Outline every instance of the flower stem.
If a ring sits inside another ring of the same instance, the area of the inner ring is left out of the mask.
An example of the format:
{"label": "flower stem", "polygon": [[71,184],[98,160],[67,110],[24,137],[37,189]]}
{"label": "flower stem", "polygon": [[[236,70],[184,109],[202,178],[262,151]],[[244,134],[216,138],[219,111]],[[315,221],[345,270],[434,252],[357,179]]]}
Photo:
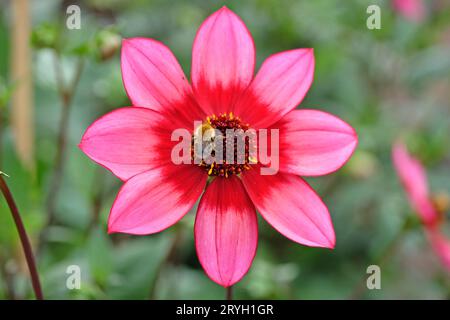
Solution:
{"label": "flower stem", "polygon": [[233,300],[233,286],[230,286],[226,288],[226,300],[230,301]]}
{"label": "flower stem", "polygon": [[31,277],[32,285],[37,300],[44,300],[43,295],[39,278],[30,242],[28,237],[18,209],[11,193],[6,183],[3,178],[3,175],[0,171],[0,188],[7,202],[17,229],[25,256]]}

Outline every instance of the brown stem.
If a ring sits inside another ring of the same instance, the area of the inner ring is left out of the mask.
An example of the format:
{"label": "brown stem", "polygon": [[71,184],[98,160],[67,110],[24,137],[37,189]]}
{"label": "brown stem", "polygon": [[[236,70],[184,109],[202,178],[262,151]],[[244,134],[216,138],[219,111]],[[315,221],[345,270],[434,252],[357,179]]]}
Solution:
{"label": "brown stem", "polygon": [[19,212],[15,202],[11,193],[6,183],[3,178],[2,174],[0,172],[0,188],[7,202],[9,207],[17,229],[25,256],[28,267],[31,276],[32,286],[37,300],[43,300],[43,294],[41,288],[40,282],[31,245]]}
{"label": "brown stem", "polygon": [[39,243],[38,252],[40,252],[45,241],[47,228],[54,223],[55,215],[55,208],[64,172],[65,158],[67,146],[67,139],[69,128],[69,119],[71,107],[75,91],[78,85],[84,66],[84,59],[79,58],[74,77],[68,87],[64,83],[63,71],[61,66],[59,53],[55,52],[54,58],[55,70],[55,75],[57,86],[61,101],[62,112],[58,130],[57,147],[57,151],[54,163],[51,181],[46,201],[47,217],[46,224],[39,237]]}
{"label": "brown stem", "polygon": [[226,300],[230,301],[233,300],[233,286],[230,286],[226,288]]}

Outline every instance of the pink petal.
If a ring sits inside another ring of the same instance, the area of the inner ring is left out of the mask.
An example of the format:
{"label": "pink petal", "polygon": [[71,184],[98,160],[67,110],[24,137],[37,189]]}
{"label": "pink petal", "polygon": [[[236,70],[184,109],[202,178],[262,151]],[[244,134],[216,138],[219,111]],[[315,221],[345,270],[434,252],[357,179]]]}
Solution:
{"label": "pink petal", "polygon": [[200,202],[195,223],[195,240],[198,257],[205,271],[212,280],[225,287],[230,286],[239,281],[248,271],[255,255],[257,246],[257,219],[254,207],[240,181],[235,175],[229,178],[216,177],[207,188]]}
{"label": "pink petal", "polygon": [[140,38],[132,38],[123,41],[121,62],[123,82],[128,95],[134,106],[144,107],[159,111],[165,114],[171,115],[174,120],[182,123],[181,127],[193,127],[193,120],[202,120],[205,116],[192,97],[192,90],[177,60],[170,50],[170,49],[161,43],[152,39]]}
{"label": "pink petal", "polygon": [[303,176],[313,176],[324,175],[336,171],[345,164],[350,157],[357,146],[358,140],[355,130],[349,125],[340,119],[328,113],[316,110],[304,110],[294,110],[289,113],[278,122],[271,127],[279,129],[280,143],[279,149],[280,153],[280,170],[291,173]]}
{"label": "pink petal", "polygon": [[123,185],[116,198],[110,213],[108,224],[108,232],[113,233],[117,232],[140,235],[156,233],[169,227],[174,224],[184,216],[193,206],[201,194],[206,184],[207,175],[197,167],[189,165],[180,165],[178,166],[170,164],[134,176]]}
{"label": "pink petal", "polygon": [[121,61],[124,86],[134,106],[147,107],[156,110],[160,110],[164,105],[168,105],[183,99],[190,89],[184,73],[170,49],[161,43],[152,39],[137,38],[123,40]]}
{"label": "pink petal", "polygon": [[423,222],[427,224],[431,224],[435,223],[438,216],[429,197],[428,185],[425,171],[421,163],[410,155],[405,146],[399,142],[394,145],[392,152],[393,162],[402,184],[405,189],[412,207],[420,216]]}
{"label": "pink petal", "polygon": [[444,237],[439,231],[435,229],[430,229],[432,230],[428,232],[428,236],[432,246],[436,254],[440,259],[443,265],[450,271],[450,240]]}
{"label": "pink petal", "polygon": [[241,117],[255,128],[265,128],[274,123],[301,103],[312,83],[313,79],[315,63],[313,49],[297,49],[279,53],[271,56],[263,63],[260,69],[243,98],[238,103],[235,108],[235,113]]}
{"label": "pink petal", "polygon": [[252,37],[244,23],[237,15],[224,6],[205,20],[199,29],[194,41],[192,57],[192,69],[191,74],[194,93],[201,106],[208,115],[232,111],[232,106],[240,93],[246,89],[253,77],[255,62],[255,50]]}
{"label": "pink petal", "polygon": [[290,174],[282,173],[275,175],[268,175],[264,176],[260,175],[260,166],[254,165],[251,170],[246,171],[242,175],[242,179],[245,188],[256,208],[268,223],[285,236],[294,241],[308,246],[334,248],[335,244],[335,235],[331,219],[327,208],[320,198],[310,186],[303,180],[299,177]]}
{"label": "pink petal", "polygon": [[91,159],[112,171],[117,176],[123,180],[126,180],[135,175],[143,172],[162,163],[170,161],[172,143],[170,139],[171,135],[171,130],[165,126],[166,120],[158,113],[152,110],[144,108],[122,108],[111,112],[98,119],[88,128],[82,138],[79,146]]}

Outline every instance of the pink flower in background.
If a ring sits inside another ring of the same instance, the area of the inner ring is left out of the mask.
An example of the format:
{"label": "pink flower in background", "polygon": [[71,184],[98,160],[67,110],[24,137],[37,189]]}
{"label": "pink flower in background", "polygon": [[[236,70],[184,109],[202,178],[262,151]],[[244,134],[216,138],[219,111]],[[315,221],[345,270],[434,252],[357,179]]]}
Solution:
{"label": "pink flower in background", "polygon": [[[200,197],[195,223],[195,242],[198,256],[202,266],[210,278],[225,287],[233,285],[246,274],[256,253],[258,232],[256,210],[276,229],[291,240],[308,246],[334,248],[335,235],[328,209],[316,193],[301,176],[320,176],[336,171],[349,159],[357,144],[356,132],[347,123],[326,112],[306,109],[293,110],[303,99],[313,81],[314,57],[312,49],[298,49],[282,52],[268,57],[254,77],[255,48],[252,36],[241,19],[231,11],[224,7],[207,18],[200,28],[194,41],[190,85],[173,53],[160,42],[151,39],[137,38],[124,40],[122,48],[122,71],[124,86],[133,106],[116,110],[100,118],[89,127],[81,140],[80,147],[91,159],[110,170],[125,182],[113,204],[108,223],[109,233],[119,232],[140,235],[156,233],[173,225],[189,211]],[[185,128],[194,134],[193,124],[197,119],[214,128],[225,129],[233,127],[279,129],[279,172],[275,175],[260,175],[260,163],[253,164],[247,159],[245,165],[223,164],[216,165],[174,164],[171,160],[171,152],[176,142],[170,140],[174,129]]]}
{"label": "pink flower in background", "polygon": [[395,168],[406,191],[409,200],[413,208],[419,215],[423,223],[427,225],[432,225],[436,224],[438,216],[430,197],[427,179],[425,171],[421,163],[410,155],[403,144],[398,142],[393,146],[393,160]]}
{"label": "pink flower in background", "polygon": [[440,225],[442,224],[441,213],[437,205],[434,203],[430,194],[425,170],[420,162],[409,154],[404,144],[398,142],[394,145],[392,154],[394,166],[405,190],[412,207],[416,211],[425,227],[426,234],[434,250],[445,266],[450,270],[450,242],[442,234],[440,230]]}
{"label": "pink flower in background", "polygon": [[426,9],[423,0],[393,0],[392,3],[394,10],[408,20],[415,22],[419,22],[423,21],[426,15]]}

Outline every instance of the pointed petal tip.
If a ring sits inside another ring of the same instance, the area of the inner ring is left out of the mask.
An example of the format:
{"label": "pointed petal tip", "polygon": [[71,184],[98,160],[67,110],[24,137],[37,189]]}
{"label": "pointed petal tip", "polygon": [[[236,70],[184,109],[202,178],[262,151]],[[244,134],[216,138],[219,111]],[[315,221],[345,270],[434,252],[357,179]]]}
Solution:
{"label": "pointed petal tip", "polygon": [[323,248],[327,248],[331,250],[334,250],[336,245],[336,239],[334,235],[334,232],[333,234],[333,238],[329,241],[328,245]]}
{"label": "pointed petal tip", "polygon": [[205,271],[205,273],[209,279],[226,289],[233,286],[234,285],[242,280],[246,275],[250,269],[251,265],[248,270],[240,277],[236,279],[231,279],[227,281],[224,281],[220,278],[216,278],[212,276]]}
{"label": "pointed petal tip", "polygon": [[[335,249],[336,241],[335,233],[334,231],[334,227],[332,227],[330,231],[330,234],[324,235],[322,239],[314,241],[313,243],[307,244],[307,246],[319,248],[329,249],[331,250]],[[295,240],[293,241],[297,242],[299,241]],[[300,244],[302,244],[301,241]]]}
{"label": "pointed petal tip", "polygon": [[80,141],[77,146],[83,153],[89,157],[91,156],[89,154],[86,150],[86,135],[89,127],[83,135]]}
{"label": "pointed petal tip", "polygon": [[133,38],[122,38],[121,45],[122,50],[124,50],[125,47],[129,45]]}
{"label": "pointed petal tip", "polygon": [[110,213],[108,219],[107,228],[107,232],[110,236],[110,234],[114,234],[120,232],[120,231],[113,227],[114,223],[111,220],[111,213],[112,209],[111,207]]}
{"label": "pointed petal tip", "polygon": [[331,227],[329,230],[324,236],[323,242],[320,243],[320,247],[323,248],[332,250],[335,249],[336,243],[336,237],[334,227],[330,216],[330,221]]}
{"label": "pointed petal tip", "polygon": [[217,13],[224,13],[237,15],[234,12],[225,5],[223,5],[218,11],[217,9]]}
{"label": "pointed petal tip", "polygon": [[85,153],[86,153],[85,149],[86,147],[86,142],[88,139],[87,135],[92,126],[96,121],[95,121],[87,128],[86,129],[81,138],[77,146],[79,149]]}
{"label": "pointed petal tip", "polygon": [[[121,228],[117,228],[117,227],[115,224],[116,221],[113,222],[111,218],[111,213],[112,209],[111,207],[110,212],[108,217],[107,226],[107,231],[108,235],[119,233],[123,232],[124,231],[119,229]],[[114,204],[113,205],[114,207]]]}
{"label": "pointed petal tip", "polygon": [[350,127],[352,131],[352,135],[354,140],[351,144],[351,151],[347,161],[341,166],[341,167],[345,165],[345,164],[353,155],[359,143],[359,138],[357,133],[355,129],[351,126]]}
{"label": "pointed petal tip", "polygon": [[217,283],[220,285],[224,288],[226,289],[231,287],[235,284],[239,282],[242,279],[239,279],[239,280],[231,282]]}
{"label": "pointed petal tip", "polygon": [[359,137],[355,129],[351,126],[353,133],[353,135],[355,139],[356,145],[359,143]]}
{"label": "pointed petal tip", "polygon": [[139,38],[123,38],[122,41],[122,51],[132,45],[132,43],[137,39]]}

